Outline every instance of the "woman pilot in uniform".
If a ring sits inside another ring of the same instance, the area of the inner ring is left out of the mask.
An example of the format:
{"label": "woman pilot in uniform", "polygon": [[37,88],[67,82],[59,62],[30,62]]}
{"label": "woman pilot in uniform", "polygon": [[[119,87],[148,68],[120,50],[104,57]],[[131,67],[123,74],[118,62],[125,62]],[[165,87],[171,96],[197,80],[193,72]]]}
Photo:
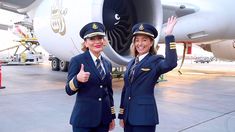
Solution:
{"label": "woman pilot in uniform", "polygon": [[155,132],[155,126],[159,123],[156,103],[154,95],[154,88],[160,75],[170,71],[177,66],[177,60],[176,47],[174,41],[174,36],[172,35],[172,31],[176,22],[176,17],[172,17],[168,19],[167,26],[165,32],[166,37],[165,38],[166,49],[165,50],[165,57],[158,55],[156,55],[154,47],[154,40],[158,35],[158,33],[154,26],[146,23],[139,23],[133,26],[132,30],[133,34],[133,42],[132,46],[134,52],[133,53],[135,58],[128,63],[126,71],[124,75],[124,85],[121,97],[120,110],[118,118],[120,119],[120,124],[124,129],[125,132]]}
{"label": "woman pilot in uniform", "polygon": [[80,32],[80,36],[84,39],[84,53],[78,55],[72,58],[69,65],[67,81],[65,88],[68,95],[72,95],[76,94],[76,99],[75,103],[70,120],[70,123],[73,127],[73,132],[107,132],[113,129],[115,125],[114,121],[115,117],[113,97],[112,82],[111,72],[112,68],[111,63],[101,55],[103,49],[107,42],[105,39],[105,30],[104,25],[98,22],[92,22],[87,24],[82,28]]}

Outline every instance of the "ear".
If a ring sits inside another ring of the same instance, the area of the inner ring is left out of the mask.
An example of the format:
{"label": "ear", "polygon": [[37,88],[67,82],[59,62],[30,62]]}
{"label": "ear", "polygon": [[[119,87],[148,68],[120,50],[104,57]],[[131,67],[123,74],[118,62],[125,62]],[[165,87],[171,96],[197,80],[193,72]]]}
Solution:
{"label": "ear", "polygon": [[86,39],[83,43],[84,47],[88,48],[88,44]]}

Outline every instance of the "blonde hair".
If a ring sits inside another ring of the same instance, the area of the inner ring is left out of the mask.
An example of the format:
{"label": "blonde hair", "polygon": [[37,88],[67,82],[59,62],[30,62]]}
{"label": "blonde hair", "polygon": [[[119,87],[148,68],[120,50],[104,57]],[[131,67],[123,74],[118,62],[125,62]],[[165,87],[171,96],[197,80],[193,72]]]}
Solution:
{"label": "blonde hair", "polygon": [[[135,35],[132,39],[132,42],[130,46],[131,55],[135,57],[138,55],[138,51],[136,50],[134,42],[135,42],[135,37],[136,39]],[[149,53],[153,55],[157,53],[157,48],[155,48],[155,45],[154,38],[153,38],[149,36],[148,36],[153,43],[151,47],[150,48]]]}
{"label": "blonde hair", "polygon": [[85,40],[81,43],[82,47],[81,50],[85,52],[86,51],[89,49],[85,46]]}

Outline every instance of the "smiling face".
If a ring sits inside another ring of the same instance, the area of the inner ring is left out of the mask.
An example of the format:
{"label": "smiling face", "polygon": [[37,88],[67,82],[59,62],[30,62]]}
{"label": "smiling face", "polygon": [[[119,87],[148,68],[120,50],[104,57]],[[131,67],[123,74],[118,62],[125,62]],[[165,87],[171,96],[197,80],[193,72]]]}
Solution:
{"label": "smiling face", "polygon": [[93,36],[95,37],[86,38],[84,44],[86,47],[87,48],[97,57],[98,57],[103,50],[104,46],[105,46],[106,42],[104,38],[104,36]]}
{"label": "smiling face", "polygon": [[142,55],[150,51],[150,49],[153,45],[153,39],[150,37],[146,35],[139,34],[135,36],[134,40],[134,44],[135,48],[138,53],[138,55]]}

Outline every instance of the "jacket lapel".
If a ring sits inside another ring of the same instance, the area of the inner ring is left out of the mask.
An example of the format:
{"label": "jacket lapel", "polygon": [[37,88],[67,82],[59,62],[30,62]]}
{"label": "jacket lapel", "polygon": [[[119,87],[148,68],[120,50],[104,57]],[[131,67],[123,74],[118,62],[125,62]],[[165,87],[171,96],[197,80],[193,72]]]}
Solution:
{"label": "jacket lapel", "polygon": [[141,70],[140,70],[142,66],[142,64],[143,64],[147,61],[150,56],[150,54],[146,55],[139,63],[140,64],[136,64],[138,65],[136,66],[134,75],[133,82],[137,79],[135,78],[138,78],[138,76],[141,72]]}
{"label": "jacket lapel", "polygon": [[95,73],[101,80],[101,76],[96,67],[89,52],[90,51],[86,51],[85,54],[85,60],[87,61],[85,61],[88,65],[92,72],[93,73]]}
{"label": "jacket lapel", "polygon": [[129,62],[126,70],[128,72],[126,74],[129,80],[129,78],[130,70],[132,66],[134,63],[135,59],[132,59],[130,62],[130,64]]}
{"label": "jacket lapel", "polygon": [[106,75],[105,73],[105,78],[108,77],[109,78],[110,77],[110,73],[108,65],[108,62],[102,57],[101,56],[101,60],[104,66],[105,71]]}
{"label": "jacket lapel", "polygon": [[124,74],[124,78],[126,81],[126,82],[130,83],[129,74],[130,74],[130,70],[133,64],[134,64],[134,60],[136,59],[133,59],[128,63],[126,71]]}

